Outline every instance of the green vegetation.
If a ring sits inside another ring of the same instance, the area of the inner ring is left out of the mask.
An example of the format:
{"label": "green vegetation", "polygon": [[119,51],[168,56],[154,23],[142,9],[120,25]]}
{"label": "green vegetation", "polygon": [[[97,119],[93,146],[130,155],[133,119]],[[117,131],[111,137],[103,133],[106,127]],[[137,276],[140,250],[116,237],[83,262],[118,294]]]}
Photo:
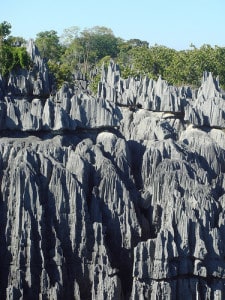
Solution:
{"label": "green vegetation", "polygon": [[10,34],[11,30],[11,24],[5,21],[1,23],[0,24],[0,47],[2,47],[8,35]]}
{"label": "green vegetation", "polygon": [[25,47],[14,47],[10,45],[4,44],[0,49],[0,73],[4,76],[8,75],[10,71],[22,68],[24,69],[29,68],[30,63],[30,59],[27,52]]}
{"label": "green vegetation", "polygon": [[191,49],[182,51],[177,51],[173,49],[158,45],[150,47],[134,47],[126,52],[126,62],[123,58],[124,54],[121,52],[118,61],[120,64],[122,72],[122,77],[135,76],[139,75],[144,76],[146,75],[156,80],[160,75],[171,84],[176,85],[184,85],[199,86],[204,71],[213,72],[214,77],[219,75],[221,87],[225,88],[225,48],[219,47],[218,46],[212,47],[209,45],[204,45],[198,49],[195,46],[191,45]]}
{"label": "green vegetation", "polygon": [[48,60],[52,60],[55,61],[59,60],[61,56],[63,53],[63,48],[60,44],[59,42],[59,38],[56,31],[52,30],[51,31],[47,31],[38,33],[36,37],[35,43],[39,50],[42,56]]}
{"label": "green vegetation", "polygon": [[[219,75],[221,87],[225,88],[225,48],[217,46],[204,45],[197,49],[193,44],[188,50],[179,51],[160,45],[149,46],[148,42],[137,39],[131,39],[127,41],[115,36],[111,29],[103,26],[97,26],[82,30],[77,25],[64,30],[63,34],[60,38],[55,30],[41,32],[37,34],[35,42],[42,56],[48,64],[50,71],[54,76],[58,87],[62,85],[64,81],[73,82],[73,74],[79,70],[90,80],[90,87],[95,94],[96,92],[103,62],[107,64],[111,58],[120,65],[121,75],[124,78],[131,76],[137,77],[146,76],[156,79],[160,76],[171,84],[176,85],[185,85],[198,86],[204,71],[213,72],[214,77]],[[11,25],[6,22],[0,23],[0,72],[5,75],[15,68],[26,68],[29,64],[29,59],[24,48],[17,46],[24,43],[23,37],[15,37],[9,36],[11,31]],[[89,75],[92,69],[98,70],[93,74]]]}
{"label": "green vegetation", "polygon": [[8,75],[9,72],[15,69],[20,68],[28,68],[30,63],[30,59],[28,54],[25,48],[20,46],[20,47],[15,46],[17,43],[21,44],[25,41],[23,38],[17,37],[13,37],[9,36],[11,32],[11,25],[7,22],[5,21],[0,24],[0,73],[4,76]]}

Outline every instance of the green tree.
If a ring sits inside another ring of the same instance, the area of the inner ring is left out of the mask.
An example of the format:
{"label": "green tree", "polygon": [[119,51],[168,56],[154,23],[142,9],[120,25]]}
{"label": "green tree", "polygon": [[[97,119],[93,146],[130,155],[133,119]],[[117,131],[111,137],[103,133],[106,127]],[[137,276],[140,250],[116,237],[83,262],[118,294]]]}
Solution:
{"label": "green tree", "polygon": [[28,67],[30,63],[30,58],[27,52],[25,47],[12,47],[11,49],[13,56],[13,64],[12,68],[14,69],[19,68],[24,68],[24,69]]}
{"label": "green tree", "polygon": [[176,56],[176,51],[173,49],[160,45],[155,45],[149,48],[151,58],[153,62],[152,69],[150,72],[153,78],[158,78],[159,76],[163,76],[161,77],[164,78],[166,77],[166,70],[170,65],[173,60],[174,56],[175,54]]}
{"label": "green tree", "polygon": [[[125,78],[129,76],[144,76],[149,75],[150,77],[150,74],[153,68],[153,62],[151,54],[148,48],[144,46],[139,47],[139,46],[135,47],[134,47],[129,50],[128,50],[127,54],[124,52],[127,56],[126,60],[123,60],[122,66],[121,63],[121,51],[120,53],[118,63],[120,64],[121,72],[121,76]],[[124,58],[122,55],[122,59]]]}
{"label": "green tree", "polygon": [[189,83],[187,79],[187,75],[189,71],[188,71],[190,63],[189,60],[188,52],[186,51],[177,51],[173,57],[173,58],[169,66],[166,68],[165,73],[165,79],[170,83],[176,85],[184,85],[185,83]]}
{"label": "green tree", "polygon": [[79,37],[80,29],[81,28],[77,26],[73,26],[68,28],[67,28],[63,30],[63,33],[60,38],[62,44],[66,46],[68,46],[72,43],[73,43],[74,40]]}
{"label": "green tree", "polygon": [[29,67],[30,63],[30,58],[26,50],[26,48],[22,47],[13,47],[9,45],[5,44],[2,47],[1,55],[0,68],[0,73],[4,76],[6,76],[10,71],[18,69],[23,68],[25,69]]}
{"label": "green tree", "polygon": [[14,65],[13,60],[13,55],[12,48],[9,46],[5,44],[1,46],[0,53],[1,51],[0,60],[0,74],[4,76],[5,76],[12,70]]}
{"label": "green tree", "polygon": [[[135,39],[136,40],[130,40],[120,45],[120,52],[118,58],[118,63],[120,64],[122,75],[122,77],[142,75],[143,76],[147,75],[152,78],[157,79],[160,74],[164,78],[166,74],[166,70],[171,63],[176,52],[175,50],[162,46],[157,45],[150,47],[147,46],[147,41],[146,43]],[[140,44],[143,46],[135,46]]]}
{"label": "green tree", "polygon": [[4,22],[0,23],[0,62],[1,64],[5,63],[3,61],[3,57],[7,55],[3,53],[6,49],[4,46],[5,41],[7,36],[11,33],[11,24],[6,21],[2,21]]}
{"label": "green tree", "polygon": [[57,88],[60,88],[65,81],[70,83],[71,81],[72,83],[73,79],[72,74],[68,65],[60,63],[56,63],[52,60],[49,60],[48,65],[50,72],[54,75],[56,82]]}
{"label": "green tree", "polygon": [[0,73],[4,76],[5,76],[12,70],[18,68],[25,68],[29,66],[30,60],[27,52],[25,48],[21,47],[17,47],[13,46],[13,42],[16,40],[12,37],[7,38],[11,32],[11,26],[12,25],[5,21],[4,22],[0,24]]}
{"label": "green tree", "polygon": [[61,39],[65,47],[65,51],[61,57],[62,62],[70,67],[71,72],[78,68],[84,72],[84,73],[88,73],[91,67],[96,64],[99,60],[106,56],[116,57],[119,51],[118,45],[120,41],[114,35],[111,29],[103,26],[97,26],[80,31],[79,27],[74,26],[67,29],[65,29]]}
{"label": "green tree", "polygon": [[47,60],[51,59],[54,61],[58,61],[60,58],[63,51],[63,49],[59,42],[59,38],[56,31],[52,30],[51,31],[47,31],[41,32],[36,35],[35,43],[37,46],[40,52],[41,56]]}
{"label": "green tree", "polygon": [[221,47],[215,46],[214,51],[215,62],[217,73],[217,75],[219,75],[220,84],[223,89],[225,89],[225,47]]}
{"label": "green tree", "polygon": [[85,73],[87,72],[89,68],[99,60],[106,56],[116,57],[119,51],[118,46],[118,39],[114,35],[111,29],[105,27],[95,26],[95,27],[88,29],[83,30],[80,34],[79,37],[75,39],[74,45],[79,55],[80,62],[83,64],[83,68]]}
{"label": "green tree", "polygon": [[80,44],[78,40],[79,39],[74,39],[65,49],[65,51],[61,57],[61,62],[68,66],[72,73],[76,68],[81,69],[81,65],[83,61],[83,48]]}
{"label": "green tree", "polygon": [[6,21],[2,21],[4,22],[0,23],[0,47],[1,47],[3,42],[6,38],[9,34],[10,36],[11,30],[11,24]]}

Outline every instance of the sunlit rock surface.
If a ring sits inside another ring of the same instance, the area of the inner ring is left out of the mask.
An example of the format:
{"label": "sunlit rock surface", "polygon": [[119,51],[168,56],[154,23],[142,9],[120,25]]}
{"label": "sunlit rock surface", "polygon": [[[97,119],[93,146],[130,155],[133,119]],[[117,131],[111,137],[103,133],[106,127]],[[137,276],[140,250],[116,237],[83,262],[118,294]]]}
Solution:
{"label": "sunlit rock surface", "polygon": [[202,85],[196,92],[187,87],[172,87],[160,78],[156,81],[146,78],[140,79],[121,79],[118,65],[110,63],[108,70],[103,72],[97,98],[87,92],[84,79],[80,84],[72,87],[66,84],[57,92],[53,92],[47,68],[31,41],[28,50],[34,63],[34,69],[10,75],[7,83],[0,76],[0,181],[1,185],[0,202],[0,256],[1,260],[0,283],[0,299],[166,299],[223,299],[225,294],[225,182],[224,178],[225,168],[224,93],[211,74],[204,74]]}
{"label": "sunlit rock surface", "polygon": [[190,101],[185,114],[185,120],[197,126],[205,126],[212,127],[225,128],[225,93],[220,90],[218,81],[213,78],[211,73],[204,75],[202,85],[198,92],[197,97]]}

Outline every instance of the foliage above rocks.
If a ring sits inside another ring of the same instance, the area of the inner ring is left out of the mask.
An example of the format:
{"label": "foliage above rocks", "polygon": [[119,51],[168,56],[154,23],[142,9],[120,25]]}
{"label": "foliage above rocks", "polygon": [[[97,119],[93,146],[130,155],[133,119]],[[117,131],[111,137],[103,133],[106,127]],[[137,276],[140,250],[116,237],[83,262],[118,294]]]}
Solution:
{"label": "foliage above rocks", "polygon": [[[16,38],[8,37],[11,31],[11,25],[5,21],[5,22],[1,23],[0,26],[0,73],[4,76],[9,75],[10,71],[14,70],[18,68],[29,68],[30,64],[30,59],[25,47],[21,47],[20,43],[24,40],[20,38]],[[19,47],[16,45],[20,45]]]}
{"label": "foliage above rocks", "polygon": [[[112,58],[116,63],[120,65],[121,74],[122,78],[147,76],[155,80],[160,76],[171,84],[179,86],[183,85],[200,86],[203,71],[212,72],[214,76],[219,76],[220,80],[220,85],[225,89],[225,66],[223,62],[225,61],[225,48],[218,46],[204,45],[198,48],[191,44],[189,49],[180,51],[160,45],[149,46],[149,42],[134,38],[127,41],[119,37],[116,37],[111,29],[103,26],[97,26],[81,30],[77,25],[69,28],[65,29],[61,38],[55,30],[44,31],[37,33],[35,41],[42,57],[47,61],[50,71],[55,78],[56,83],[58,87],[62,86],[63,82],[73,82],[74,78],[74,74],[78,71],[86,75],[92,83],[93,90],[96,94],[96,82],[99,78],[101,71],[100,62],[106,57]],[[21,37],[15,37],[9,36],[11,29],[11,25],[6,21],[0,24],[0,70],[3,75],[7,74],[13,69],[17,67],[28,67],[29,60],[25,53],[24,49],[17,47],[25,40]],[[97,66],[97,72],[93,73],[93,67],[95,70]]]}

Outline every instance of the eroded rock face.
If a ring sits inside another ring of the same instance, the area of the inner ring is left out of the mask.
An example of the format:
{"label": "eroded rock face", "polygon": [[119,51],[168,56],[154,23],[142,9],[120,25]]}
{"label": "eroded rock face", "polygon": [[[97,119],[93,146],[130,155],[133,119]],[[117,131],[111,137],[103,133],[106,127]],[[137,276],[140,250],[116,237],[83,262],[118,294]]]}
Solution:
{"label": "eroded rock face", "polygon": [[155,81],[146,77],[145,78],[137,79],[130,77],[127,79],[123,79],[120,77],[119,66],[114,63],[115,62],[110,62],[107,72],[103,71],[101,80],[99,84],[98,91],[98,95],[108,100],[116,103],[120,105],[136,105],[140,106],[145,109],[153,111],[174,112],[183,112],[184,110],[185,101],[184,96],[190,96],[191,90],[187,88],[186,95],[184,95],[186,88],[179,89],[172,86],[169,86],[167,82],[159,77],[157,81]]}
{"label": "eroded rock face", "polygon": [[198,299],[223,299],[225,292],[225,221],[224,211],[225,205],[225,170],[224,93],[210,74],[205,74],[202,85],[196,93],[187,87],[174,88],[159,78],[157,82],[146,78],[139,80],[133,78],[121,80],[118,66],[110,64],[108,71],[103,74],[98,97],[93,97],[82,87],[65,85],[53,95],[47,93],[49,85],[46,67],[36,52],[34,45],[30,44],[30,52],[43,80],[38,83],[31,78],[20,74],[6,84],[0,77],[0,177],[1,181],[0,204],[0,256],[1,260],[0,283],[0,299],[7,299]]}
{"label": "eroded rock face", "polygon": [[[30,136],[26,138],[2,138],[1,147],[2,175],[1,228],[5,230],[2,248],[6,257],[2,273],[4,280],[1,287],[2,295],[13,298],[28,298],[39,295],[42,299],[70,299],[76,294],[84,298],[105,299],[105,293],[117,300],[122,294],[120,279],[116,268],[111,265],[111,250],[106,246],[105,235],[117,237],[118,227],[124,232],[118,240],[114,239],[108,242],[114,244],[114,250],[121,256],[125,248],[128,252],[140,238],[141,227],[135,215],[132,217],[134,204],[132,200],[125,209],[113,210],[122,201],[120,193],[116,185],[120,186],[121,191],[127,196],[127,202],[130,197],[129,192],[116,173],[105,176],[107,172],[115,167],[111,161],[105,157],[98,145],[94,145],[90,139],[80,141],[78,138],[71,137],[72,141],[66,137],[64,142],[60,137],[51,138],[47,136],[43,139]],[[112,199],[107,199],[103,196],[108,192]],[[64,147],[64,143],[70,143],[74,146]],[[114,214],[119,216],[114,219]],[[7,288],[3,295],[3,289]],[[108,169],[103,167],[108,165]]]}
{"label": "eroded rock face", "polygon": [[69,130],[75,130],[76,127],[83,128],[117,127],[122,117],[120,110],[112,103],[101,99],[96,99],[90,96],[85,95],[74,95],[70,98],[62,99],[62,103],[58,101],[56,103],[55,98],[49,98],[45,101],[38,98],[35,98],[31,100],[23,99],[11,99],[5,96],[5,101],[1,102],[0,111],[0,130],[34,131]]}
{"label": "eroded rock face", "polygon": [[211,73],[203,75],[203,80],[202,85],[197,94],[197,98],[190,102],[186,109],[185,116],[185,120],[197,126],[203,126],[225,128],[225,116],[224,112],[225,108],[225,94],[219,88],[218,81],[213,78]]}

